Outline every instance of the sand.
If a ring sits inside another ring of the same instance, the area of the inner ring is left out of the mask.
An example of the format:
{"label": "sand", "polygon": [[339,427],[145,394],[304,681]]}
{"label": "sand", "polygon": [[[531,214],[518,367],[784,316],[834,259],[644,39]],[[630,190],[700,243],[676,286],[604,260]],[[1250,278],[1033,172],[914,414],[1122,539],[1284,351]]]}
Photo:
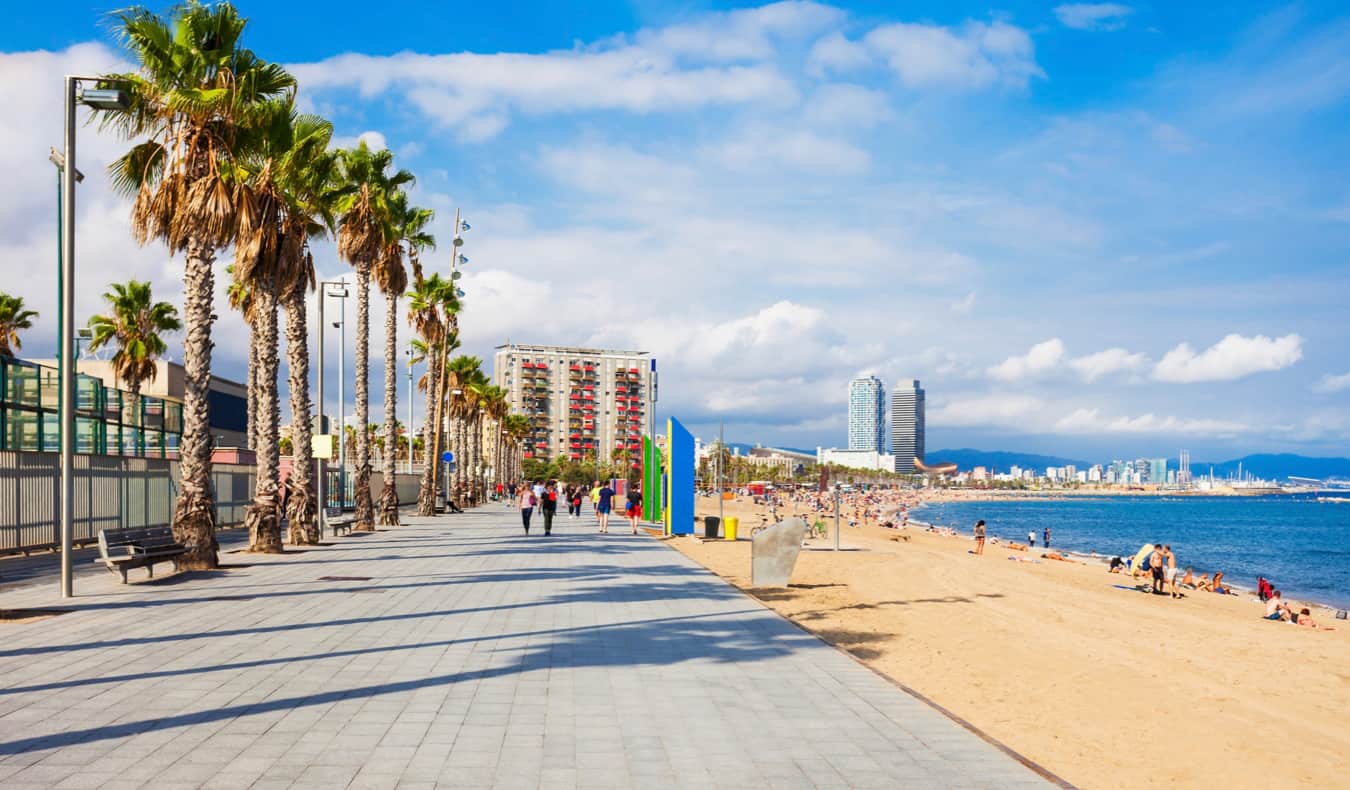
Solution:
{"label": "sand", "polygon": [[[1261,620],[1262,607],[1252,599],[1192,592],[1181,601],[1114,586],[1130,584],[1130,578],[1107,573],[1103,566],[1042,560],[1039,564],[1008,561],[1009,555],[1035,556],[989,545],[981,558],[968,553],[974,542],[907,529],[908,543],[890,540],[896,532],[875,527],[843,528],[842,544],[862,551],[803,551],[788,589],[754,591],[762,602],[853,654],[878,671],[927,696],[990,735],[1071,782],[1086,788],[1177,785],[1183,787],[1345,787],[1350,766],[1350,624],[1317,609],[1319,622],[1338,627],[1333,633]],[[750,544],[678,538],[669,543],[736,585],[749,585]],[[745,502],[728,502],[727,515],[742,514],[742,538],[761,522],[757,509]],[[699,500],[699,514],[717,513],[715,500]]]}

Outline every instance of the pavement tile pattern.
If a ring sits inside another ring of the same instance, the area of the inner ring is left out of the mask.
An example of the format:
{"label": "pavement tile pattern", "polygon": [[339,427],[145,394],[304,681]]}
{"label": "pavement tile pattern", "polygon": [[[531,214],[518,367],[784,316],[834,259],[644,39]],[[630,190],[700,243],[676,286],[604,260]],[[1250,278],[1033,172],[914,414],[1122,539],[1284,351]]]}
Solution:
{"label": "pavement tile pattern", "polygon": [[[329,545],[273,556],[224,553],[225,570],[146,579],[142,570],[124,587],[110,574],[80,577],[72,612],[33,624],[0,623],[0,787],[9,788],[706,788],[1017,788],[1049,784],[1030,769],[650,537],[595,533],[593,519],[556,519],[553,536],[524,535],[514,511],[492,504],[461,515],[416,519],[386,531],[327,539]],[[54,583],[0,591],[4,608],[58,606]]]}

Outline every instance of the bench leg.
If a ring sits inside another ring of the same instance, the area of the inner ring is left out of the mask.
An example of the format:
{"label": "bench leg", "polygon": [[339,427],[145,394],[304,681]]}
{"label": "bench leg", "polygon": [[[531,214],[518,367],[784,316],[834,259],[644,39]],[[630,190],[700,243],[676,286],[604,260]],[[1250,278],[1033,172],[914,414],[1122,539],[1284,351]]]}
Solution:
{"label": "bench leg", "polygon": [[148,572],[149,578],[154,579],[153,568],[153,562],[146,564],[146,567]]}
{"label": "bench leg", "polygon": [[124,565],[118,567],[121,575],[122,580],[122,584],[128,584],[128,568]]}

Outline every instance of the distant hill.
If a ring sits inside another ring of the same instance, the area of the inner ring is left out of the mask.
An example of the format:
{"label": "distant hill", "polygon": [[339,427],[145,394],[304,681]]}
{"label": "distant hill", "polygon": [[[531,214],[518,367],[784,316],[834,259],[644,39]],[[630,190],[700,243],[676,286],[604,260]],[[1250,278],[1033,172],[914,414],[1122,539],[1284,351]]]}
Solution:
{"label": "distant hill", "polygon": [[[1294,476],[1322,479],[1333,478],[1350,478],[1350,459],[1338,457],[1311,457],[1292,454],[1254,454],[1235,459],[1216,463],[1191,461],[1192,474],[1197,477],[1210,474],[1211,466],[1216,479],[1238,474],[1239,464],[1244,475],[1249,474],[1256,477],[1271,480],[1282,480]],[[1169,459],[1169,468],[1176,468],[1177,460]]]}
{"label": "distant hill", "polygon": [[965,448],[961,449],[944,449],[926,452],[924,459],[931,463],[940,461],[956,463],[960,471],[968,471],[977,465],[1001,472],[1008,472],[1014,465],[1024,468],[1032,468],[1040,471],[1049,466],[1058,466],[1072,465],[1085,470],[1091,466],[1091,462],[1061,457],[1005,451],[990,451]]}

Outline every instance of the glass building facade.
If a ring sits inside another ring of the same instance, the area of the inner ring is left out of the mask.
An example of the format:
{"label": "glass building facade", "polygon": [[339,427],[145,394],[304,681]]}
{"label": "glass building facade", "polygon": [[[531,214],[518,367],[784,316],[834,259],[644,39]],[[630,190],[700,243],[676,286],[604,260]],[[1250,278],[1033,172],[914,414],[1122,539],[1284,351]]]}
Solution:
{"label": "glass building facade", "polygon": [[[182,403],[151,396],[132,397],[130,393],[104,385],[98,378],[81,374],[76,377],[75,453],[162,458],[177,457],[182,430]],[[55,368],[13,358],[0,357],[0,450],[58,452],[60,439],[59,399],[59,370]]]}

